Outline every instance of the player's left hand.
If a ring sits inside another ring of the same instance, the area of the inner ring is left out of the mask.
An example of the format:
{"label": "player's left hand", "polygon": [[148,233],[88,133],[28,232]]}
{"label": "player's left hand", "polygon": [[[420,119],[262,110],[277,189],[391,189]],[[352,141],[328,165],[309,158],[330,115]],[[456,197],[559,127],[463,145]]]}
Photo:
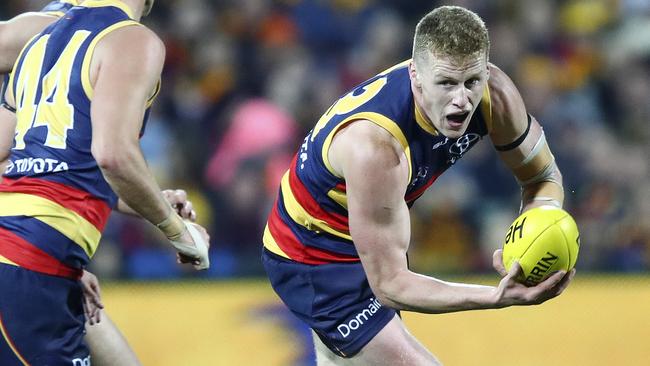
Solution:
{"label": "player's left hand", "polygon": [[196,222],[196,213],[193,208],[192,202],[187,199],[187,192],[181,189],[169,189],[161,191],[165,198],[171,205],[174,210],[184,219],[190,220],[192,222]]}
{"label": "player's left hand", "polygon": [[85,270],[84,270],[80,281],[83,292],[83,304],[84,312],[89,323],[91,325],[101,322],[101,311],[104,307],[104,306],[101,300],[101,293],[98,280],[95,275]]}

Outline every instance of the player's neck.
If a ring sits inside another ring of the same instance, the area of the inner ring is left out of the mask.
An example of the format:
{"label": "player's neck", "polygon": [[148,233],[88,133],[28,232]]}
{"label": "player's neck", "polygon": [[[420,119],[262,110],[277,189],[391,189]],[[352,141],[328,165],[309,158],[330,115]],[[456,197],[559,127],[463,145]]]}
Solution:
{"label": "player's neck", "polygon": [[139,21],[141,20],[144,9],[144,5],[145,1],[143,0],[118,0],[128,6],[132,11],[133,16],[135,21]]}

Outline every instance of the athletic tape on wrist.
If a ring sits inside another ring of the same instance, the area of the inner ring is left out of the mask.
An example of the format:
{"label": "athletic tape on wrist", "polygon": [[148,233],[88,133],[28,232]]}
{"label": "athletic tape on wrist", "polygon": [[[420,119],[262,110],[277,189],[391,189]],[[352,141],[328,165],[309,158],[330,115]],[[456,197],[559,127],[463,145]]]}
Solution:
{"label": "athletic tape on wrist", "polygon": [[184,220],[183,222],[194,242],[194,246],[188,244],[180,241],[170,240],[170,242],[175,249],[181,254],[198,260],[199,264],[193,265],[195,269],[200,270],[208,269],[210,265],[208,250],[208,244],[201,235],[199,231],[190,223]]}

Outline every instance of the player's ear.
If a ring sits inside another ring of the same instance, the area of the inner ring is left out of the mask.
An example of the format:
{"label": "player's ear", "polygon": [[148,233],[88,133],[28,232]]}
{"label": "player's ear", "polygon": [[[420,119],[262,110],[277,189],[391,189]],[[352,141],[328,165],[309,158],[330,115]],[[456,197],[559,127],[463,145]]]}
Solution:
{"label": "player's ear", "polygon": [[409,76],[412,83],[416,88],[421,89],[422,85],[416,70],[415,65],[413,60],[411,60],[408,67],[409,71]]}

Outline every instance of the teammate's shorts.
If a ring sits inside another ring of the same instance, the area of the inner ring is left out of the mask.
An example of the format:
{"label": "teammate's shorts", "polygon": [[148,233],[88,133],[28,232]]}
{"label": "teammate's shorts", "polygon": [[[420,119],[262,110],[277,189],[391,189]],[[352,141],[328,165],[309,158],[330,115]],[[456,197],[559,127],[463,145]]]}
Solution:
{"label": "teammate's shorts", "polygon": [[0,263],[0,365],[5,366],[41,365],[54,366],[90,366],[89,350],[83,340],[85,320],[83,310],[81,285],[75,280],[42,274],[16,266]]}
{"label": "teammate's shorts", "polygon": [[275,291],[292,312],[311,327],[327,347],[340,357],[352,357],[357,353],[396,315],[396,311],[380,304],[371,290],[361,263],[338,263],[315,265],[302,264],[279,256],[265,249],[261,257],[271,283]]}

